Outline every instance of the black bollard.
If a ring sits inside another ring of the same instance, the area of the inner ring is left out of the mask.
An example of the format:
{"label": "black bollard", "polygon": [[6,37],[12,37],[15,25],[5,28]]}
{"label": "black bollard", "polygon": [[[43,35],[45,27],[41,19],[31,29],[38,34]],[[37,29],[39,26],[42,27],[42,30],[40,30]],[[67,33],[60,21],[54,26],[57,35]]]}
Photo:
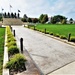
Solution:
{"label": "black bollard", "polygon": [[70,41],[71,33],[69,33],[68,36],[68,41]]}
{"label": "black bollard", "polygon": [[24,63],[24,69],[26,72],[26,65]]}
{"label": "black bollard", "polygon": [[46,27],[45,29],[45,35],[46,33]]}
{"label": "black bollard", "polygon": [[14,38],[15,36],[15,30],[13,30]]}
{"label": "black bollard", "polygon": [[21,38],[20,41],[20,45],[21,53],[23,53],[23,38]]}

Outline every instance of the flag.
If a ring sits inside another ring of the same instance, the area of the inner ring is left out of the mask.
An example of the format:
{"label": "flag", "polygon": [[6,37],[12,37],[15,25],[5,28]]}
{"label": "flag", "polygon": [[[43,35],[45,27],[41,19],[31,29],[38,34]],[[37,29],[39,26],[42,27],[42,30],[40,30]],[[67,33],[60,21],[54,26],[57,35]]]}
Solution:
{"label": "flag", "polygon": [[19,9],[18,12],[21,12]]}
{"label": "flag", "polygon": [[12,8],[11,4],[10,7],[11,8]]}

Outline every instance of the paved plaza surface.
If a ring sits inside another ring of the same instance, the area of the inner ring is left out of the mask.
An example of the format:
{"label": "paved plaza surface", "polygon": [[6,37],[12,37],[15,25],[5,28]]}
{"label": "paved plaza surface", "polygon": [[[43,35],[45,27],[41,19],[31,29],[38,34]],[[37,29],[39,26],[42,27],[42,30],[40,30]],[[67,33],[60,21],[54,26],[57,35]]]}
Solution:
{"label": "paved plaza surface", "polygon": [[73,46],[60,41],[44,35],[43,34],[33,30],[26,28],[25,28],[22,26],[13,26],[13,29],[15,29],[16,35],[16,37],[19,45],[19,41],[21,37],[22,37],[24,41],[23,40],[24,46],[29,53],[32,58],[38,67],[43,73],[45,75],[53,72],[54,71],[60,69],[58,68],[62,68],[62,67],[75,61],[75,47]]}

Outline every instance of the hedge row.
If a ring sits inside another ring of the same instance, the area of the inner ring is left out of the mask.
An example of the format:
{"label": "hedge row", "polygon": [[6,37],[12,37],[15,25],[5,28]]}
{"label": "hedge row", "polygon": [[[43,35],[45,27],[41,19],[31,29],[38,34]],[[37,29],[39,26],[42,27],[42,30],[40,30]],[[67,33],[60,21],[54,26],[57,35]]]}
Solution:
{"label": "hedge row", "polygon": [[15,71],[19,72],[17,71],[21,71],[25,70],[25,63],[26,59],[23,55],[19,53],[19,48],[17,48],[16,40],[13,35],[11,31],[9,26],[6,27],[7,31],[7,44],[8,50],[8,54],[10,58],[8,62],[5,67],[5,68],[9,68],[10,70],[11,72],[11,70]]}
{"label": "hedge row", "polygon": [[[34,29],[34,26],[30,26],[27,28],[30,28],[34,30],[42,32],[43,33],[52,35],[56,37],[58,37],[62,39],[67,39],[69,38],[64,35],[61,35],[57,33],[56,34],[52,32],[47,31],[46,29],[46,32],[44,28],[44,30],[36,29],[37,28]],[[71,36],[70,39],[71,42],[75,42],[75,36]]]}

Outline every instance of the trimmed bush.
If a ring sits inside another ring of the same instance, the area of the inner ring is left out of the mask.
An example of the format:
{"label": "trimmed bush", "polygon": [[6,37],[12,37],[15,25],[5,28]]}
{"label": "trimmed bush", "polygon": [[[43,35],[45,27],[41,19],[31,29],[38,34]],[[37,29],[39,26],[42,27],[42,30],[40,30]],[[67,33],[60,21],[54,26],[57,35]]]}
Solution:
{"label": "trimmed bush", "polygon": [[12,41],[7,44],[8,47],[13,46],[17,46],[17,45],[15,41]]}
{"label": "trimmed bush", "polygon": [[60,38],[63,39],[67,39],[65,35],[61,35]]}
{"label": "trimmed bush", "polygon": [[58,34],[54,34],[54,36],[59,37],[61,36]]}
{"label": "trimmed bush", "polygon": [[44,33],[44,30],[41,30],[42,33]]}
{"label": "trimmed bush", "polygon": [[70,39],[71,42],[75,42],[75,36],[72,36]]}
{"label": "trimmed bush", "polygon": [[49,31],[46,31],[46,34],[49,34]]}
{"label": "trimmed bush", "polygon": [[25,65],[26,58],[21,54],[15,54],[12,58],[11,57],[9,62],[8,60],[8,62],[5,67],[5,68],[9,68],[11,70],[15,71],[19,71],[26,70]]}
{"label": "trimmed bush", "polygon": [[14,37],[10,37],[12,38],[8,38],[7,41],[7,42],[16,41]]}
{"label": "trimmed bush", "polygon": [[9,56],[14,55],[14,54],[19,53],[19,48],[18,50],[17,46],[11,46],[8,48],[8,52]]}
{"label": "trimmed bush", "polygon": [[7,38],[15,37],[13,35],[7,35]]}
{"label": "trimmed bush", "polygon": [[51,35],[53,35],[53,32],[48,33]]}

